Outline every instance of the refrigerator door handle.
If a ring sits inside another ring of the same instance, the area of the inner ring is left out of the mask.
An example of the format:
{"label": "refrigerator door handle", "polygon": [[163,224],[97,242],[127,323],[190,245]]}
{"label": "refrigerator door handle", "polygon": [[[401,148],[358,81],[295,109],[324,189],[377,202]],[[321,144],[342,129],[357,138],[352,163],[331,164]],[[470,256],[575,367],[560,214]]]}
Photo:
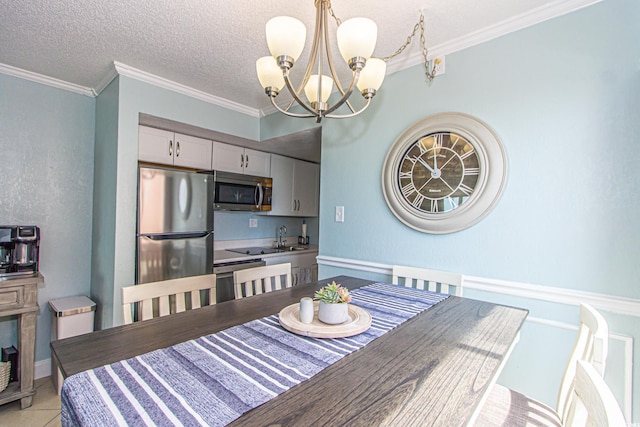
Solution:
{"label": "refrigerator door handle", "polygon": [[162,234],[142,235],[142,236],[154,241],[169,240],[185,239],[194,238],[203,238],[214,233],[206,230],[205,232],[195,233],[168,233]]}

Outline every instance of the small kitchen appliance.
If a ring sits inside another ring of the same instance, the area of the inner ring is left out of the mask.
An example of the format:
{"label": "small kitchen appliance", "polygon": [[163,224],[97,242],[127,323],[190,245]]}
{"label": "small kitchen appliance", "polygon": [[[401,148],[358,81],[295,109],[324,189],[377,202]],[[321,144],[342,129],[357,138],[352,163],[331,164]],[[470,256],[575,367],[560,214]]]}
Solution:
{"label": "small kitchen appliance", "polygon": [[271,210],[272,200],[272,178],[239,174],[227,172],[215,171],[214,210],[242,211],[255,211],[262,212]]}
{"label": "small kitchen appliance", "polygon": [[39,253],[40,231],[37,226],[0,226],[0,279],[5,279],[26,276],[34,276],[38,274],[39,268]]}

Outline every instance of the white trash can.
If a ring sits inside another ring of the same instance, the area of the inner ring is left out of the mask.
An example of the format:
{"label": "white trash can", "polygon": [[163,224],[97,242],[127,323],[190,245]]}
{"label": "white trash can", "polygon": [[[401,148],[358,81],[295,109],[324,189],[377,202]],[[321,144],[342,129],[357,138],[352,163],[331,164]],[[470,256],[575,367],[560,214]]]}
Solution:
{"label": "white trash can", "polygon": [[[86,296],[72,296],[49,301],[49,306],[51,310],[52,314],[51,337],[52,341],[62,339],[93,332],[94,328],[94,317],[97,304]],[[63,382],[63,377],[59,369],[52,358],[52,366],[51,375],[55,389],[60,394]]]}

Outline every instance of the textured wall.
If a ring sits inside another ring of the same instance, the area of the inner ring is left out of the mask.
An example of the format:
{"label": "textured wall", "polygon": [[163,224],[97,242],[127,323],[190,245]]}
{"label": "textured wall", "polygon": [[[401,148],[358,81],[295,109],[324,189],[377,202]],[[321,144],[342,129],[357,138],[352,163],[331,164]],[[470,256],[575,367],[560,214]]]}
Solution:
{"label": "textured wall", "polygon": [[[2,174],[0,189],[0,224],[34,224],[41,228],[40,268],[46,282],[38,290],[39,313],[37,325],[36,361],[50,358],[49,348],[51,316],[48,306],[49,300],[72,295],[89,295],[90,281],[94,141],[94,99],[9,76],[0,73],[0,162]],[[16,343],[16,320],[0,320],[0,346],[5,347]]]}

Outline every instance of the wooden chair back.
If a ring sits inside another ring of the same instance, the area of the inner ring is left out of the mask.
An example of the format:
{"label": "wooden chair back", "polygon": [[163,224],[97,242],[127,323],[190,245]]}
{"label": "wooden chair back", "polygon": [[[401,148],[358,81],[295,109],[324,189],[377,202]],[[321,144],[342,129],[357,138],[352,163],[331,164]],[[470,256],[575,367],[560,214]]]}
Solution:
{"label": "wooden chair back", "polygon": [[288,288],[292,286],[291,263],[284,263],[234,271],[234,287],[235,299],[240,299],[242,298],[282,289],[284,287]]}
{"label": "wooden chair back", "polygon": [[556,410],[562,421],[565,422],[567,415],[567,410],[570,406],[573,395],[573,384],[576,372],[576,361],[582,361],[591,364],[598,374],[602,377],[604,373],[606,361],[608,353],[608,324],[602,315],[591,306],[587,304],[580,304],[580,323],[577,337],[569,357],[561,383],[558,396],[558,401]]}
{"label": "wooden chair back", "polygon": [[575,373],[574,386],[573,391],[574,397],[568,410],[567,421],[562,425],[569,426],[623,427],[630,424],[626,423],[622,412],[613,394],[603,379],[595,366],[584,361],[578,360],[574,369]]}
{"label": "wooden chair back", "polygon": [[[141,284],[122,288],[123,318],[124,324],[134,323],[133,309],[137,304],[138,312],[137,320],[146,320],[192,309],[199,308],[203,305],[211,305],[216,303],[216,274],[208,274],[177,279]],[[206,300],[202,303],[200,290],[209,290],[208,304]],[[185,297],[189,293],[189,298]]]}
{"label": "wooden chair back", "polygon": [[458,296],[462,296],[462,285],[463,279],[461,274],[442,271],[425,269],[413,267],[394,265],[392,268],[392,284],[404,284],[404,286],[409,287]]}

